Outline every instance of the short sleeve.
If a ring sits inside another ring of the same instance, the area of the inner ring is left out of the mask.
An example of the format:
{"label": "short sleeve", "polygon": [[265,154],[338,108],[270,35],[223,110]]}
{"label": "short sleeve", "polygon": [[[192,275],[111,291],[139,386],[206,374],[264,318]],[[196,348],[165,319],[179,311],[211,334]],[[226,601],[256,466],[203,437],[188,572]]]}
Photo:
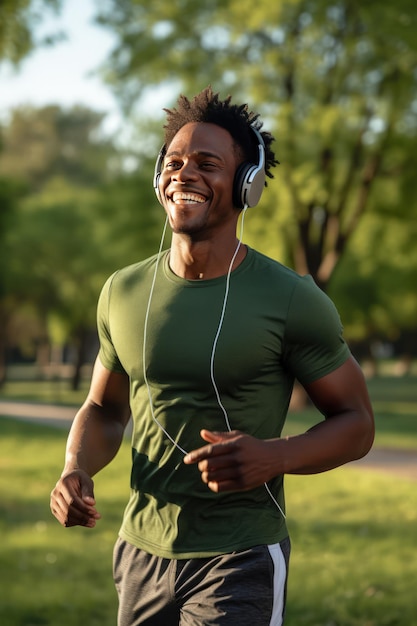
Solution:
{"label": "short sleeve", "polygon": [[339,314],[335,306],[328,296],[316,285],[310,276],[305,276],[300,278],[294,290],[289,307],[285,332],[284,351],[286,365],[297,379],[303,384],[308,384],[334,371],[344,363],[350,355],[350,351],[343,337],[343,329]]}
{"label": "short sleeve", "polygon": [[110,323],[110,304],[112,287],[113,281],[117,273],[115,273],[107,280],[103,287],[99,297],[97,309],[97,327],[100,345],[99,354],[99,359],[104,366],[111,371],[123,373],[124,370],[120,362],[113,344],[111,336]]}

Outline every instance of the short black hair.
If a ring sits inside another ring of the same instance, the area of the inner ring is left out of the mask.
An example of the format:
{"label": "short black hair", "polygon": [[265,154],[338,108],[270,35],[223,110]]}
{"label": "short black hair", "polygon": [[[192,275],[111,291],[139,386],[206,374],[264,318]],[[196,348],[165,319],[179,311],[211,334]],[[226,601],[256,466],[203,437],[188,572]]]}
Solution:
{"label": "short black hair", "polygon": [[219,94],[213,92],[212,87],[208,86],[190,100],[185,95],[180,95],[177,102],[177,108],[163,110],[167,113],[167,121],[163,128],[165,133],[165,146],[169,146],[174,137],[181,128],[188,123],[193,122],[211,123],[220,126],[229,132],[235,142],[242,150],[245,160],[252,162],[258,162],[258,154],[255,134],[249,129],[253,126],[262,136],[265,146],[265,173],[270,178],[274,178],[270,169],[279,163],[276,159],[271,147],[274,137],[268,132],[261,130],[263,123],[258,119],[260,115],[249,110],[247,104],[238,105],[232,104],[230,95],[224,100],[219,100]]}

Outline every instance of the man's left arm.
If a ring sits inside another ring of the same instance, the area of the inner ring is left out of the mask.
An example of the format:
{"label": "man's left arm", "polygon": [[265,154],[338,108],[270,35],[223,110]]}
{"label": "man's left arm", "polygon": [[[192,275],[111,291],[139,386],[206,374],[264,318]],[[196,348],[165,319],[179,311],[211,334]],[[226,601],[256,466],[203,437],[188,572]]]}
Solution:
{"label": "man's left arm", "polygon": [[315,425],[302,435],[286,439],[290,449],[286,473],[297,473],[302,474],[317,473],[331,469],[365,456],[370,449],[374,439],[374,416],[365,380],[361,369],[352,355],[344,364],[331,373],[304,387],[312,401],[326,419]]}
{"label": "man's left arm", "polygon": [[247,490],[259,486],[280,474],[312,474],[326,471],[362,457],[370,450],[374,437],[374,422],[373,413],[363,373],[354,358],[350,356],[344,364],[329,374],[304,386],[312,401],[326,418],[304,433],[286,438],[260,440],[239,431],[219,433],[203,430],[201,434],[207,445],[188,453],[183,460],[187,464],[197,463],[203,480],[214,491]]}

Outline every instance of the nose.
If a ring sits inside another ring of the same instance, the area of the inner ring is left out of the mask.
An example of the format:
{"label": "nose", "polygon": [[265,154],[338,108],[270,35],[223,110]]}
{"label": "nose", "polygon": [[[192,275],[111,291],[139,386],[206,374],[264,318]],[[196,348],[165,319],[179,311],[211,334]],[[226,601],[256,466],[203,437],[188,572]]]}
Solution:
{"label": "nose", "polygon": [[193,160],[184,160],[181,165],[181,166],[176,169],[173,173],[171,177],[172,180],[180,182],[185,182],[191,180],[195,180],[197,177],[197,169],[196,164],[191,161]]}

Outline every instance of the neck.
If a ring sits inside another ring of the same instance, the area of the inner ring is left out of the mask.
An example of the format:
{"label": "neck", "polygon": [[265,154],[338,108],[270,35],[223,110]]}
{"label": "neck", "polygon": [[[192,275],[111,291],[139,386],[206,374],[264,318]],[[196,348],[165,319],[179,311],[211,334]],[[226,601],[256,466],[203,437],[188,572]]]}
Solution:
{"label": "neck", "polygon": [[247,251],[245,244],[241,244],[239,248],[239,240],[235,238],[226,244],[225,241],[222,246],[218,241],[215,246],[206,241],[200,242],[193,242],[179,238],[174,235],[171,246],[169,263],[171,270],[177,275],[183,278],[194,280],[216,278],[227,274],[233,257],[238,248],[236,256],[234,260],[232,270],[234,270],[245,258]]}

